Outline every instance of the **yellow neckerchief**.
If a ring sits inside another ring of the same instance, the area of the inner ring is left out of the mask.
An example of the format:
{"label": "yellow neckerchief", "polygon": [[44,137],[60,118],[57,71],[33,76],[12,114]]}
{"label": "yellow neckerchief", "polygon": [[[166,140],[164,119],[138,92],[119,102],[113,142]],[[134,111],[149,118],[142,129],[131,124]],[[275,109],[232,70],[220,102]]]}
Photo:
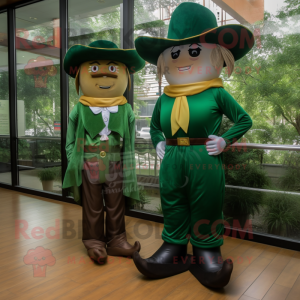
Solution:
{"label": "yellow neckerchief", "polygon": [[91,107],[109,107],[113,106],[126,104],[127,102],[126,98],[123,96],[108,98],[97,98],[85,96],[81,96],[79,100],[83,105]]}
{"label": "yellow neckerchief", "polygon": [[172,109],[171,118],[171,122],[172,136],[176,133],[180,127],[187,133],[188,129],[190,116],[188,102],[186,96],[190,96],[193,95],[198,94],[210,88],[215,87],[223,87],[222,79],[218,78],[212,80],[187,84],[177,85],[169,85],[164,88],[164,93],[170,97],[176,98]]}

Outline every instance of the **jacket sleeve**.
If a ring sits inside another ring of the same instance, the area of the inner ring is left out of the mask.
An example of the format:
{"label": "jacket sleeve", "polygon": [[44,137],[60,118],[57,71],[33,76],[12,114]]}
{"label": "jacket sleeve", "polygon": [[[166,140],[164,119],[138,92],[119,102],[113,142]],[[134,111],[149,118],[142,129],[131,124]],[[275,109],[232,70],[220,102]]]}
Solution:
{"label": "jacket sleeve", "polygon": [[216,98],[219,107],[222,113],[228,117],[234,124],[229,130],[222,135],[222,137],[226,142],[227,145],[231,144],[235,142],[243,136],[252,126],[252,120],[248,114],[226,90],[222,88],[218,88],[218,92]]}
{"label": "jacket sleeve", "polygon": [[130,136],[131,148],[133,152],[135,148],[135,116],[133,111],[130,105],[129,112],[129,130]]}
{"label": "jacket sleeve", "polygon": [[65,146],[68,162],[70,161],[73,151],[75,145],[76,133],[77,123],[78,117],[77,104],[72,111],[69,116],[69,122],[67,131],[66,142],[66,146]]}
{"label": "jacket sleeve", "polygon": [[151,139],[154,147],[156,149],[157,144],[162,141],[165,141],[165,139],[162,133],[162,131],[160,121],[160,117],[161,101],[161,97],[159,97],[154,108],[153,114],[151,119],[150,130]]}
{"label": "jacket sleeve", "polygon": [[136,169],[135,158],[135,116],[130,105],[131,104],[127,104],[128,112],[128,121],[126,120],[127,124],[125,124],[125,134],[123,140],[123,152],[122,156],[123,162],[123,194],[128,197],[132,199],[139,200],[139,189],[137,183]]}

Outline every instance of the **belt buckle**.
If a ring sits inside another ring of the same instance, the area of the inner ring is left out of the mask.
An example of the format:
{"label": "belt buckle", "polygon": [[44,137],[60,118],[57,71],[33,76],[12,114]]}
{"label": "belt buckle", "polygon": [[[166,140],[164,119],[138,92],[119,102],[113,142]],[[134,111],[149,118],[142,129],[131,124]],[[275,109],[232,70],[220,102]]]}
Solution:
{"label": "belt buckle", "polygon": [[189,137],[179,137],[181,138],[177,138],[177,145],[180,146],[190,146],[190,141]]}

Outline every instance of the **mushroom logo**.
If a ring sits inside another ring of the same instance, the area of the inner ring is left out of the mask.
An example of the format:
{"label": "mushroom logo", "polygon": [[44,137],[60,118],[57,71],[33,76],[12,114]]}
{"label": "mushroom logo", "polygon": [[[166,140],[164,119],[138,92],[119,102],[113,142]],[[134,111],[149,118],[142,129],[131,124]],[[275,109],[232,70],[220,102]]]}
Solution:
{"label": "mushroom logo", "polygon": [[46,270],[47,266],[52,266],[55,264],[56,260],[52,253],[52,251],[41,246],[39,246],[34,249],[32,249],[28,250],[27,254],[25,255],[23,260],[26,265],[32,265],[33,269],[33,277],[45,277],[46,275]]}
{"label": "mushroom logo", "polygon": [[27,64],[24,68],[25,74],[34,76],[35,83],[35,87],[38,88],[46,88],[47,86],[47,80],[48,76],[55,76],[57,72],[57,68],[53,65],[53,61],[42,56],[40,56],[35,59],[30,59]]}

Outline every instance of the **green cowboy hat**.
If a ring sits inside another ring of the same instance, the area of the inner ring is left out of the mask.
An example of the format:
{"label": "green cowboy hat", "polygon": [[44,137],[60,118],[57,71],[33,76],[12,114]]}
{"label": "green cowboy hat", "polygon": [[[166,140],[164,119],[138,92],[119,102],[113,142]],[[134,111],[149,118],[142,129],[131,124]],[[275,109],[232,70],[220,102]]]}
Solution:
{"label": "green cowboy hat", "polygon": [[101,59],[114,60],[125,64],[128,69],[129,73],[132,74],[138,71],[144,67],[145,62],[137,53],[135,49],[119,49],[116,44],[110,41],[104,40],[98,40],[91,43],[87,46],[83,45],[73,45],[67,52],[64,59],[64,69],[67,74],[75,78],[78,69],[81,64],[87,61],[92,60],[97,60]]}
{"label": "green cowboy hat", "polygon": [[254,44],[254,37],[252,32],[244,26],[235,24],[226,25],[218,27],[215,15],[207,8],[199,4],[190,2],[186,2],[180,4],[174,11],[171,18],[167,38],[140,36],[135,41],[136,48],[139,55],[148,62],[157,65],[157,61],[160,54],[166,49],[170,47],[188,44],[201,43],[218,44],[231,51],[235,59],[236,60],[240,59],[250,51]]}

